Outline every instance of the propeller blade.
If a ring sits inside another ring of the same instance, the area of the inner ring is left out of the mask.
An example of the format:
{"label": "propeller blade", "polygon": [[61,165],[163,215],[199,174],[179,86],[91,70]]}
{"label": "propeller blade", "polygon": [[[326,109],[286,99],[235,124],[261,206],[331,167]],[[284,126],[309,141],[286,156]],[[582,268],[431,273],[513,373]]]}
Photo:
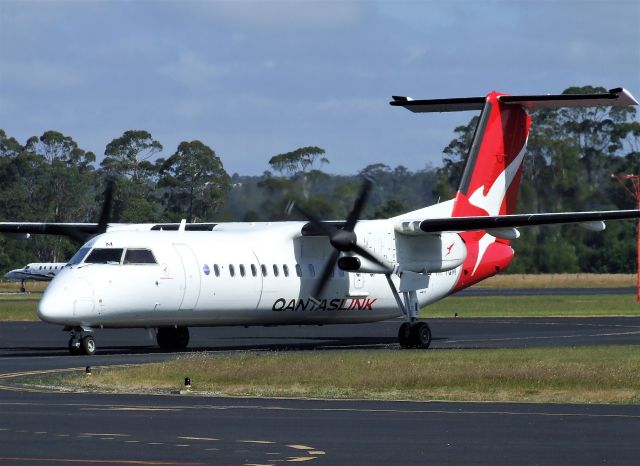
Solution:
{"label": "propeller blade", "polygon": [[386,264],[370,252],[365,249],[358,244],[354,244],[351,249],[353,252],[358,254],[377,264],[391,272],[387,264]]}
{"label": "propeller blade", "polygon": [[327,284],[331,274],[340,255],[340,251],[334,250],[329,258],[325,264],[321,275],[317,283],[313,292],[312,297],[318,299],[321,297],[324,290]]}
{"label": "propeller blade", "polygon": [[113,201],[113,195],[115,183],[114,179],[110,178],[106,180],[105,198],[99,219],[98,225],[96,230],[96,234],[100,234],[106,232],[107,226],[111,217]]}
{"label": "propeller blade", "polygon": [[322,221],[312,214],[304,210],[296,204],[294,204],[293,209],[297,210],[300,214],[306,218],[315,227],[321,231],[325,236],[331,237],[333,233]]}
{"label": "propeller blade", "polygon": [[344,229],[348,231],[353,231],[355,225],[359,219],[367,199],[373,183],[371,179],[367,177],[365,177],[360,191],[358,196],[351,211],[348,216]]}

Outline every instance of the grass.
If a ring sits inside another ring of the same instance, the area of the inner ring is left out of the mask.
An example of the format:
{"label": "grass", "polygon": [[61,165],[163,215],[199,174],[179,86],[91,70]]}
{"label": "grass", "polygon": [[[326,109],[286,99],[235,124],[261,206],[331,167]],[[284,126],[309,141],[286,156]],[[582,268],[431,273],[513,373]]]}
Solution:
{"label": "grass", "polygon": [[88,390],[126,392],[168,392],[181,388],[185,376],[191,377],[193,388],[192,393],[223,396],[288,397],[431,400],[588,403],[613,403],[640,404],[640,346],[598,347],[425,351],[386,351],[279,353],[243,353],[239,355],[190,355],[171,361],[132,367],[95,370],[91,378],[78,373],[28,380],[29,384]]}
{"label": "grass", "polygon": [[452,296],[437,302],[423,309],[421,315],[426,318],[441,317],[452,317],[457,313],[458,317],[585,317],[608,316],[640,316],[640,305],[633,294],[604,294],[596,295],[494,296]]}
{"label": "grass", "polygon": [[475,288],[559,288],[630,287],[637,286],[637,278],[636,274],[593,274],[579,273],[577,274],[500,274],[483,281],[475,286]]}
{"label": "grass", "polygon": [[37,306],[42,294],[42,292],[25,294],[17,293],[0,294],[0,321],[37,321],[38,319],[36,313]]}

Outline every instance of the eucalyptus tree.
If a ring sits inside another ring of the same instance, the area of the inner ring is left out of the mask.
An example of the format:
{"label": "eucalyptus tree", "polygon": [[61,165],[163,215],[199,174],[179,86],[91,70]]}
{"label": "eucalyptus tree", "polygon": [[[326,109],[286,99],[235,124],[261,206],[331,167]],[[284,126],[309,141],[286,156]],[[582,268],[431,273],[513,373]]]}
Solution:
{"label": "eucalyptus tree", "polygon": [[174,221],[185,217],[189,222],[200,221],[210,221],[222,206],[230,189],[230,178],[224,168],[220,159],[210,147],[198,140],[189,142],[183,141],[179,145],[175,153],[166,160],[159,159],[158,163],[160,176],[158,186],[165,191],[163,197],[166,208],[166,212]]}
{"label": "eucalyptus tree", "polygon": [[114,219],[125,222],[133,222],[156,221],[159,214],[159,209],[154,197],[154,189],[157,178],[157,168],[151,159],[163,149],[162,145],[146,130],[127,130],[121,136],[113,140],[106,146],[105,157],[101,163],[101,169],[105,175],[115,180],[116,186],[114,197]]}

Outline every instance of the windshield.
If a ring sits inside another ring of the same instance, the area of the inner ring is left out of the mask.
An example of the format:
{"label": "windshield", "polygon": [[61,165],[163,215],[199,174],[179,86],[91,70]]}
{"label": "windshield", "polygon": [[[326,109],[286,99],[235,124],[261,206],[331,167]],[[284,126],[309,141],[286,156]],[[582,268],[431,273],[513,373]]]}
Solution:
{"label": "windshield", "polygon": [[122,248],[94,248],[91,252],[87,257],[84,262],[86,263],[103,264],[120,264],[122,256],[123,250]]}
{"label": "windshield", "polygon": [[81,247],[68,262],[66,265],[69,266],[76,265],[80,263],[91,249],[90,247]]}
{"label": "windshield", "polygon": [[153,254],[151,250],[147,249],[127,249],[125,255],[124,259],[123,264],[155,264],[157,263]]}

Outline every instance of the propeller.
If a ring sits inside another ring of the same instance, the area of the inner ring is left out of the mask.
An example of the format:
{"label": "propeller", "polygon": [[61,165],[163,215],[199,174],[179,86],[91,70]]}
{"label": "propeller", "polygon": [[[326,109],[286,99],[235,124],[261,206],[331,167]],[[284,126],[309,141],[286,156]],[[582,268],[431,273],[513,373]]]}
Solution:
{"label": "propeller", "polygon": [[343,228],[337,228],[324,223],[315,216],[294,204],[293,207],[312,224],[315,229],[328,238],[334,250],[325,264],[322,272],[312,294],[313,297],[317,298],[321,296],[326,286],[341,253],[355,253],[386,269],[388,265],[364,248],[358,244],[356,235],[354,229],[359,219],[373,184],[371,178],[365,178],[353,207],[348,216]]}
{"label": "propeller", "polygon": [[113,196],[115,181],[113,178],[108,178],[106,181],[105,193],[104,194],[105,198],[102,207],[98,223],[94,229],[87,225],[88,228],[79,229],[72,226],[59,225],[57,231],[61,234],[71,239],[76,242],[83,244],[91,237],[106,232],[107,227],[111,216],[113,203]]}
{"label": "propeller", "polygon": [[113,196],[115,181],[113,177],[109,177],[106,181],[106,186],[104,195],[105,197],[102,207],[97,228],[95,234],[100,234],[106,232],[107,227],[112,214],[113,200]]}

